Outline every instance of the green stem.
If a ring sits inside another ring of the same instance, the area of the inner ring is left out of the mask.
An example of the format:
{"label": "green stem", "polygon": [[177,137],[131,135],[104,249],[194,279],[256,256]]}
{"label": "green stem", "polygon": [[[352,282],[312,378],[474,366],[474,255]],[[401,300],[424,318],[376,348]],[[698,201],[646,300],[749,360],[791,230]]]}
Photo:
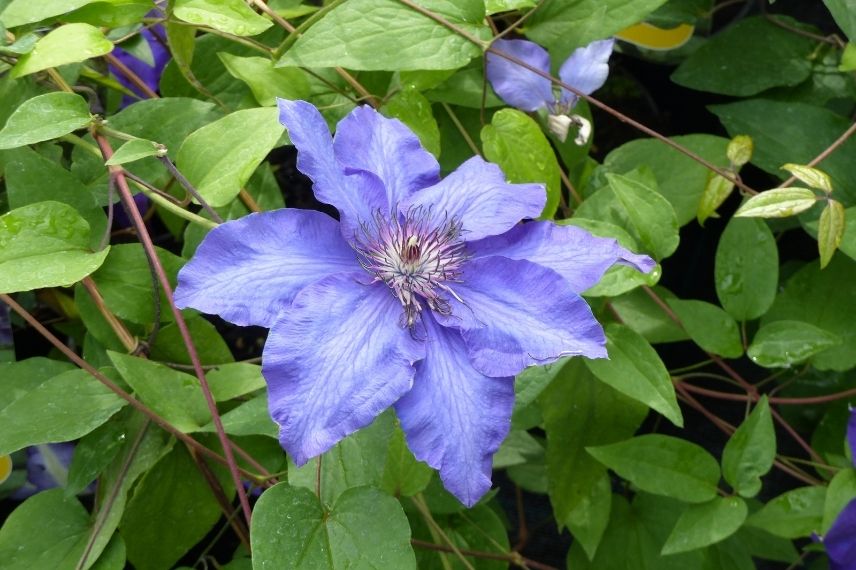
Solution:
{"label": "green stem", "polygon": [[208,229],[212,229],[220,225],[215,222],[202,217],[187,210],[175,204],[141,184],[131,178],[127,179],[131,182],[151,200],[160,207],[188,221],[202,226]]}

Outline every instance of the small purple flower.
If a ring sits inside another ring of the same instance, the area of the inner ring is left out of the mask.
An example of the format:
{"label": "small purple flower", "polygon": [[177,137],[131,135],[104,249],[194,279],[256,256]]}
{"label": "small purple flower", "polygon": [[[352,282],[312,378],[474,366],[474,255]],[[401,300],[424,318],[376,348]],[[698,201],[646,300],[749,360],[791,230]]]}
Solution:
{"label": "small purple flower", "polygon": [[[822,540],[830,561],[830,570],[856,570],[856,499],[852,499],[845,507],[837,517],[831,528],[824,536]],[[846,437],[854,464],[856,467],[856,408],[851,412],[848,424]]]}
{"label": "small purple flower", "polygon": [[[579,96],[564,88],[555,91],[549,79],[495,54],[487,53],[487,77],[496,93],[508,104],[525,111],[533,112],[545,107],[548,112],[548,127],[563,143],[566,139],[570,126],[574,124],[579,130],[574,142],[580,146],[586,143],[591,133],[591,124],[584,117],[569,114],[578,101]],[[609,70],[607,62],[612,52],[614,40],[610,38],[593,42],[586,46],[576,49],[560,68],[559,77],[564,83],[587,95],[601,87],[606,80]],[[491,44],[499,50],[517,58],[547,74],[551,71],[550,57],[546,50],[534,43],[526,40],[508,40],[498,39]]]}
{"label": "small purple flower", "polygon": [[[148,29],[141,29],[140,34],[148,44],[153,56],[153,65],[141,60],[118,46],[114,48],[113,55],[135,74],[154,92],[158,92],[160,79],[164,69],[172,56],[166,46],[166,37],[164,28],[160,24]],[[110,65],[110,70],[120,83],[141,97],[145,97],[144,93],[120,71]],[[124,107],[134,102],[134,98],[124,95],[121,107]],[[150,15],[163,15],[158,11],[153,11]]]}
{"label": "small purple flower", "polygon": [[39,492],[65,485],[75,446],[73,443],[60,443],[33,446],[26,448],[27,458],[27,481],[10,496],[16,500],[22,500]]}
{"label": "small purple flower", "polygon": [[281,444],[300,466],[370,422],[389,406],[394,406],[414,456],[438,470],[447,489],[470,507],[490,488],[492,457],[508,432],[514,396],[513,377],[529,365],[549,363],[564,355],[606,357],[604,332],[579,293],[596,283],[611,265],[622,262],[647,272],[655,265],[649,257],[628,252],[611,239],[596,238],[579,228],[519,220],[539,216],[547,198],[542,184],[509,184],[498,167],[474,156],[441,181],[437,161],[406,126],[367,107],[357,107],[339,123],[334,139],[317,109],[307,102],[278,100],[281,120],[298,150],[298,168],[312,179],[317,199],[339,209],[340,222],[318,211],[287,209],[255,214],[222,224],[209,233],[179,275],[174,299],[181,308],[193,307],[240,325],[259,325],[271,328],[263,353],[263,372],[268,384],[270,414],[279,425]]}

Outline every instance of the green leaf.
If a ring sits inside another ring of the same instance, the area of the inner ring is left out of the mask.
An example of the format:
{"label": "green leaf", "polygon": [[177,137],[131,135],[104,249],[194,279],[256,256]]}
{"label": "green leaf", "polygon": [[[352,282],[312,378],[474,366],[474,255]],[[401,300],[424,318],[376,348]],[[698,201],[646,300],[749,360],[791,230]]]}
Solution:
{"label": "green leaf", "polygon": [[662,259],[672,254],[677,248],[679,240],[677,220],[673,209],[667,201],[652,188],[634,179],[616,174],[606,174],[609,185],[622,205],[642,246],[657,259]]}
{"label": "green leaf", "polygon": [[303,70],[296,68],[275,68],[272,61],[268,58],[256,57],[241,57],[220,51],[217,55],[232,76],[247,84],[251,89],[256,100],[262,106],[275,106],[277,97],[291,100],[306,99],[309,95],[309,83]]}
{"label": "green leaf", "polygon": [[515,393],[514,407],[512,415],[512,429],[529,429],[541,424],[541,414],[537,404],[537,399],[559,372],[567,363],[570,358],[566,357],[548,365],[528,367],[517,376],[514,383]]}
{"label": "green leaf", "polygon": [[551,218],[557,209],[561,193],[559,165],[549,142],[536,122],[526,114],[514,109],[503,109],[494,114],[490,125],[485,125],[480,133],[486,159],[499,165],[509,181],[514,183],[539,182],[546,184],[547,202],[541,215],[545,218]]}
{"label": "green leaf", "polygon": [[[547,439],[546,457],[548,477],[548,491],[556,519],[559,524],[569,525],[572,513],[592,498],[596,484],[607,471],[585,451],[585,446],[610,444],[631,437],[647,415],[647,408],[594,378],[580,358],[574,358],[561,368],[552,382],[539,398]],[[591,504],[593,510],[598,506]]]}
{"label": "green leaf", "polygon": [[726,153],[732,165],[738,168],[743,166],[751,160],[754,150],[754,143],[751,137],[744,135],[737,135],[729,142]]}
{"label": "green leaf", "polygon": [[536,6],[537,2],[534,0],[486,0],[485,2],[487,14],[490,15],[502,12],[530,8]]}
{"label": "green leaf", "polygon": [[776,218],[792,216],[811,208],[817,201],[814,192],[805,188],[790,187],[769,190],[753,196],[743,203],[734,215],[736,217],[749,217]]}
{"label": "green leaf", "polygon": [[[233,357],[226,342],[212,323],[203,318],[187,318],[186,323],[195,344],[200,361],[205,365],[220,365],[233,361]],[[177,324],[173,322],[162,327],[155,342],[151,347],[150,357],[155,360],[186,365],[192,365],[192,361],[189,355],[180,330]]]}
{"label": "green leaf", "polygon": [[814,42],[770,22],[763,17],[759,16],[742,20],[715,35],[696,50],[678,67],[670,78],[677,84],[698,90],[733,96],[751,96],[773,87],[797,85],[809,77],[811,70],[810,56],[815,47]]}
{"label": "green leaf", "polygon": [[544,449],[541,443],[527,431],[520,429],[512,429],[506,437],[499,449],[493,457],[493,469],[501,469],[524,464],[533,459],[544,455]]}
{"label": "green leaf", "polygon": [[143,139],[133,139],[126,142],[120,147],[116,151],[105,164],[108,165],[118,165],[136,161],[143,158],[153,156],[163,156],[166,152],[166,147],[155,142]]}
{"label": "green leaf", "polygon": [[778,280],[778,253],[775,240],[769,228],[763,220],[733,218],[728,224],[719,241],[715,259],[715,283],[718,298],[724,309],[736,319],[742,321],[758,318],[770,308],[775,297]]}
{"label": "green leaf", "polygon": [[41,384],[61,373],[76,369],[71,363],[40,357],[36,357],[14,362],[6,362],[0,363],[0,409],[4,408],[19,398],[27,394]]}
{"label": "green leaf", "polygon": [[[185,446],[178,445],[159,461],[140,481],[125,509],[120,528],[126,543],[128,559],[139,570],[157,570],[169,568],[205,536],[221,517],[220,508],[206,480],[191,457]],[[231,500],[235,491],[231,478],[224,467],[211,465],[211,469],[223,489],[227,499]],[[158,520],[169,521],[169,524],[152,524]]]}
{"label": "green leaf", "polygon": [[[91,24],[95,26],[110,28],[118,28],[124,26],[131,26],[141,21],[151,9],[151,4],[146,0],[99,0],[64,15],[62,20],[70,22],[82,22]],[[144,39],[140,38],[141,43],[146,43]]]}
{"label": "green leaf", "polygon": [[856,499],[856,470],[852,469],[842,469],[836,473],[830,482],[827,491],[824,503],[824,508],[821,531],[821,534],[825,534],[831,527],[841,512],[852,500]]}
{"label": "green leaf", "polygon": [[433,471],[427,464],[417,461],[407,446],[403,431],[397,425],[392,433],[381,480],[381,488],[391,495],[409,497],[421,492],[426,488],[432,477]]}
{"label": "green leaf", "polygon": [[[278,438],[279,428],[272,420],[268,409],[268,402],[266,394],[261,394],[241,404],[222,415],[221,420],[226,434],[237,436],[260,435],[272,438]],[[203,427],[201,431],[216,433],[216,426],[212,422]]]}
{"label": "green leaf", "polygon": [[661,551],[665,555],[698,549],[724,540],[736,532],[747,518],[748,508],[744,500],[739,497],[718,497],[709,502],[690,506],[681,516],[678,520]]}
{"label": "green leaf", "polygon": [[436,157],[440,155],[440,135],[439,128],[433,114],[431,104],[420,92],[412,88],[403,88],[386,101],[381,110],[384,115],[399,119],[413,131],[419,138],[423,146]]}
{"label": "green leaf", "polygon": [[707,218],[719,216],[715,213],[718,207],[730,196],[734,188],[734,183],[719,175],[713,172],[709,172],[708,181],[698,205],[696,217],[699,223],[703,225]]}
{"label": "green leaf", "polygon": [[15,109],[0,132],[0,149],[14,148],[53,139],[85,127],[91,122],[91,116],[88,105],[83,97],[77,94],[61,92],[51,92],[28,99]]}
{"label": "green leaf", "polygon": [[136,396],[175,427],[184,432],[197,431],[210,421],[210,414],[197,379],[193,376],[179,372],[161,364],[136,357],[108,351],[108,356],[118,371],[134,391]]}
{"label": "green leaf", "polygon": [[310,490],[281,483],[265,491],[255,506],[251,529],[253,564],[255,570],[305,569],[310,570],[338,570],[348,568],[370,568],[382,560],[385,567],[406,570],[416,568],[415,558],[410,542],[410,528],[400,505],[397,500],[375,489],[364,487],[350,489],[342,494],[329,511],[325,510]]}
{"label": "green leaf", "polygon": [[739,358],[743,352],[739,328],[734,318],[718,306],[703,301],[674,299],[666,302],[679,317],[684,327],[693,339],[703,350],[729,358]]}
{"label": "green leaf", "polygon": [[[624,324],[642,336],[650,343],[663,343],[690,339],[686,331],[672,320],[652,298],[643,289],[637,289],[611,300],[611,304],[622,320]],[[667,301],[678,298],[670,291],[660,286],[651,287],[660,299]]]}
{"label": "green leaf", "polygon": [[841,57],[841,62],[838,68],[839,71],[846,72],[856,70],[856,45],[851,40],[845,47]]}
{"label": "green leaf", "polygon": [[716,497],[720,471],[717,461],[705,450],[696,444],[674,437],[656,434],[649,434],[632,438],[625,441],[605,446],[585,448],[593,457],[642,490],[692,503],[706,502]]}
{"label": "green leaf", "polygon": [[261,33],[274,24],[270,21],[256,13],[242,0],[176,0],[173,9],[173,15],[177,18],[192,24],[213,28],[223,32],[237,36],[253,36]]}
{"label": "green leaf", "polygon": [[567,526],[574,537],[581,545],[590,560],[594,558],[609,521],[612,498],[611,479],[605,471],[590,489],[590,494],[582,499],[578,505],[573,509],[567,519]]}
{"label": "green leaf", "polygon": [[77,495],[85,490],[115,458],[123,446],[126,436],[126,425],[121,419],[124,414],[118,414],[82,438],[77,442],[68,471],[68,475],[65,491],[67,496]]}
{"label": "green leaf", "polygon": [[82,279],[97,269],[103,262],[109,251],[109,247],[94,253],[89,250],[89,226],[72,207],[58,202],[46,201],[16,209],[0,217],[0,294],[57,286],[68,286]]}
{"label": "green leaf", "polygon": [[722,460],[722,469],[724,478],[735,491],[744,497],[750,498],[756,496],[763,486],[760,477],[768,473],[774,462],[776,454],[776,436],[767,398],[763,396],[751,413],[729,439],[723,451]]}
{"label": "green leaf", "polygon": [[831,13],[835,21],[851,41],[856,40],[856,2],[853,0],[824,0],[824,3]]}
{"label": "green leaf", "polygon": [[0,20],[7,28],[13,28],[25,24],[33,23],[64,14],[99,0],[41,0],[37,2],[30,0],[11,0],[4,10],[0,8]]}
{"label": "green leaf", "polygon": [[624,325],[611,324],[606,327],[608,359],[585,360],[585,364],[598,379],[626,395],[658,411],[680,428],[683,424],[683,420],[669,373],[655,350],[637,333]]}
{"label": "green leaf", "polygon": [[266,384],[260,366],[247,363],[227,363],[207,372],[206,376],[215,400],[219,402],[234,399],[264,388]]}
{"label": "green leaf", "polygon": [[845,210],[842,204],[834,200],[829,200],[820,217],[818,228],[818,244],[820,256],[820,265],[822,269],[828,265],[843,239],[846,225],[845,215]]}
{"label": "green leaf", "polygon": [[[436,21],[395,0],[351,0],[334,8],[304,33],[278,62],[278,66],[325,67],[339,66],[355,70],[427,70],[458,69],[482,54],[481,48]],[[484,40],[488,38],[488,30],[483,22],[485,16],[483,0],[463,0],[456,2],[441,0],[416,0],[419,6],[441,17],[466,33]]]}
{"label": "green leaf", "polygon": [[257,108],[234,112],[201,128],[189,135],[180,148],[177,159],[178,167],[205,200],[213,207],[225,206],[236,196],[267,154],[273,149],[283,132],[283,128],[278,121],[278,112],[276,108]]}
{"label": "green leaf", "polygon": [[113,43],[105,37],[99,29],[91,25],[82,23],[63,25],[51,31],[37,42],[32,51],[20,57],[10,73],[12,77],[20,77],[46,69],[70,63],[78,62],[108,54],[113,50]]}
{"label": "green leaf", "polygon": [[100,425],[127,403],[83,370],[70,370],[41,383],[0,410],[0,455],[8,454],[30,445],[71,441],[88,433]]}
{"label": "green leaf", "polygon": [[768,502],[763,508],[749,517],[746,522],[747,525],[760,528],[776,536],[791,539],[810,536],[814,532],[820,532],[824,510],[824,503],[826,492],[826,487],[802,487],[785,493]]}
{"label": "green leaf", "polygon": [[779,367],[789,367],[804,361],[817,354],[842,343],[841,338],[834,334],[805,322],[786,320],[772,322],[761,327],[756,334],[747,352],[751,360],[757,364],[768,368]]}
{"label": "green leaf", "polygon": [[793,176],[811,188],[817,189],[830,194],[833,190],[832,181],[826,173],[818,169],[803,165],[789,163],[782,166],[783,169],[787,171]]}
{"label": "green leaf", "polygon": [[[493,554],[507,554],[510,550],[505,520],[489,505],[480,504],[466,511],[460,510],[448,515],[439,513],[432,508],[432,515],[440,529],[455,547],[462,550],[470,550]],[[417,567],[421,570],[442,570],[446,569],[463,570],[467,568],[455,554],[435,551],[423,548],[416,548]],[[413,513],[410,521],[414,538],[434,543],[439,533],[425,523],[423,518]],[[471,568],[477,570],[505,570],[509,564],[500,560],[468,557],[472,564]]]}

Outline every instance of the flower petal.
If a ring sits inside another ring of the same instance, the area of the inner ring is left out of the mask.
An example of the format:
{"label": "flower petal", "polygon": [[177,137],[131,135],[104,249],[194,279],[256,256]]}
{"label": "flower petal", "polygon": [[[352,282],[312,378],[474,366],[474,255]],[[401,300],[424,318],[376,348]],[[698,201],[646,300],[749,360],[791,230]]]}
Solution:
{"label": "flower petal", "polygon": [[[562,65],[559,71],[559,77],[565,83],[575,88],[586,95],[590,94],[602,86],[606,80],[609,72],[608,61],[613,49],[614,38],[595,41],[586,46],[576,49]],[[578,96],[562,87],[562,102],[567,104],[570,100],[575,104]]]}
{"label": "flower petal", "polygon": [[256,325],[270,327],[281,310],[288,307],[297,293],[306,286],[331,274],[357,271],[359,267],[355,254],[339,234],[337,222],[325,214],[311,210],[281,209],[275,211],[251,214],[238,220],[227,222],[211,230],[197,249],[195,255],[179,272],[174,302],[181,308],[191,307],[206,313],[216,314],[237,325]]}
{"label": "flower petal", "polygon": [[471,366],[466,347],[458,331],[440,327],[427,311],[421,322],[425,325],[427,352],[425,359],[417,363],[413,388],[399,400],[395,407],[410,448],[418,459],[439,470],[444,486],[468,507],[472,506],[490,489],[492,458],[509,431],[514,398],[513,377],[494,378],[483,375]]}
{"label": "flower petal", "polygon": [[324,452],[348,435],[370,423],[377,415],[397,401],[412,385],[414,372],[413,363],[424,356],[424,344],[414,338],[408,330],[400,326],[402,307],[384,284],[363,285],[358,281],[367,275],[361,272],[330,276],[303,289],[296,297],[290,309],[283,312],[272,328],[264,349],[262,370],[268,384],[270,414],[280,427],[280,442],[298,465]]}
{"label": "flower petal", "polygon": [[848,421],[846,438],[851,452],[851,457],[855,467],[856,465],[856,408],[850,410],[850,416]]}
{"label": "flower petal", "polygon": [[850,501],[836,519],[833,525],[823,538],[823,543],[829,557],[831,570],[856,570],[856,521],[856,499]]}
{"label": "flower petal", "polygon": [[541,214],[546,202],[546,190],[542,184],[507,184],[504,174],[497,165],[485,161],[477,155],[466,161],[439,183],[414,194],[400,207],[404,211],[414,207],[421,207],[437,215],[458,219],[462,225],[465,239],[469,241],[506,232],[524,218],[534,218]]}
{"label": "flower petal", "polygon": [[566,281],[555,271],[525,260],[513,260],[502,257],[487,257],[470,261],[464,268],[460,283],[451,287],[463,303],[451,298],[452,315],[436,317],[443,326],[460,328],[469,350],[469,354],[475,368],[486,375],[497,377],[516,375],[528,366],[549,363],[562,356],[583,355],[592,358],[607,357],[604,332],[586,302],[572,290]]}
{"label": "flower petal", "polygon": [[333,148],[333,141],[326,123],[318,110],[312,105],[304,101],[291,101],[278,98],[279,118],[288,131],[289,136],[298,151],[297,168],[313,181],[313,189],[318,200],[336,207],[340,213],[342,234],[348,239],[359,231],[360,222],[371,222],[375,211],[386,210],[386,199],[379,184],[372,184],[371,177],[359,177],[347,176],[342,166],[336,159]]}
{"label": "flower petal", "polygon": [[[554,99],[550,80],[537,74],[532,71],[495,54],[488,52],[486,74],[495,92],[508,104],[524,111],[533,111],[553,103]],[[550,57],[546,50],[532,42],[524,40],[507,40],[499,39],[492,42],[492,47],[518,59],[546,73],[550,74]]]}
{"label": "flower petal", "polygon": [[551,222],[538,221],[515,226],[507,233],[468,244],[468,253],[474,257],[501,256],[511,259],[525,259],[551,269],[563,276],[575,293],[581,293],[598,282],[607,269],[617,263],[628,265],[644,273],[651,271],[656,264],[649,256],[631,253],[619,245],[615,239],[597,237],[582,229],[571,225],[557,225]]}
{"label": "flower petal", "polygon": [[440,179],[440,168],[436,159],[422,147],[420,140],[410,129],[398,120],[387,118],[368,106],[358,106],[338,124],[333,144],[337,160],[349,175],[352,171],[367,171],[378,177],[385,188],[388,207],[383,213],[391,212],[414,191],[436,184]]}

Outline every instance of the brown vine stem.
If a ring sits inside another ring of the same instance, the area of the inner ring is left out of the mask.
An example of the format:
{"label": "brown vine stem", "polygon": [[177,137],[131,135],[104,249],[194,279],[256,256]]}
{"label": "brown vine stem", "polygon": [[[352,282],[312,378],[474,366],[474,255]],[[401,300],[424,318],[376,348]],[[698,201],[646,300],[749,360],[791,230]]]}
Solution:
{"label": "brown vine stem", "polygon": [[515,552],[508,554],[486,552],[463,549],[454,549],[449,546],[433,543],[417,539],[411,539],[411,544],[415,547],[449,553],[454,553],[458,552],[462,555],[477,558],[495,560],[511,563],[522,568],[529,568],[537,570],[558,570],[558,568],[526,558]]}
{"label": "brown vine stem", "polygon": [[[812,168],[827,158],[845,142],[856,132],[856,121],[850,127],[823,151],[806,165]],[[777,187],[780,188],[789,186],[797,180],[795,176],[791,176]]]}
{"label": "brown vine stem", "polygon": [[84,287],[90,296],[101,314],[110,326],[128,352],[131,353],[137,349],[137,341],[124,325],[108,308],[94,281],[87,275],[81,282]]}
{"label": "brown vine stem", "polygon": [[[821,396],[792,398],[780,397],[769,397],[768,400],[771,404],[784,405],[803,405],[824,404],[843,399],[852,398],[856,398],[856,387],[848,390],[833,394]],[[689,384],[683,384],[688,390],[699,394],[718,399],[747,402],[745,401],[755,401],[753,397],[747,394],[738,394],[713,390]]]}
{"label": "brown vine stem", "polygon": [[[119,166],[108,166],[110,176],[115,177],[116,185],[124,205],[132,221],[144,250],[154,267],[164,295],[169,305],[186,348],[207,404],[226,459],[229,470],[236,488],[247,526],[251,523],[251,510],[246,492],[243,486],[234,455],[231,442],[225,432],[217,407],[206,378],[196,348],[181,312],[175,305],[172,289],[145,224],[140,214],[124,175],[124,169]],[[113,150],[107,138],[92,128],[92,134],[99,146],[105,161],[111,158]]]}
{"label": "brown vine stem", "polygon": [[148,98],[159,98],[159,95],[155,92],[135,73],[120,60],[112,54],[107,54],[103,56],[109,64],[114,67]]}

